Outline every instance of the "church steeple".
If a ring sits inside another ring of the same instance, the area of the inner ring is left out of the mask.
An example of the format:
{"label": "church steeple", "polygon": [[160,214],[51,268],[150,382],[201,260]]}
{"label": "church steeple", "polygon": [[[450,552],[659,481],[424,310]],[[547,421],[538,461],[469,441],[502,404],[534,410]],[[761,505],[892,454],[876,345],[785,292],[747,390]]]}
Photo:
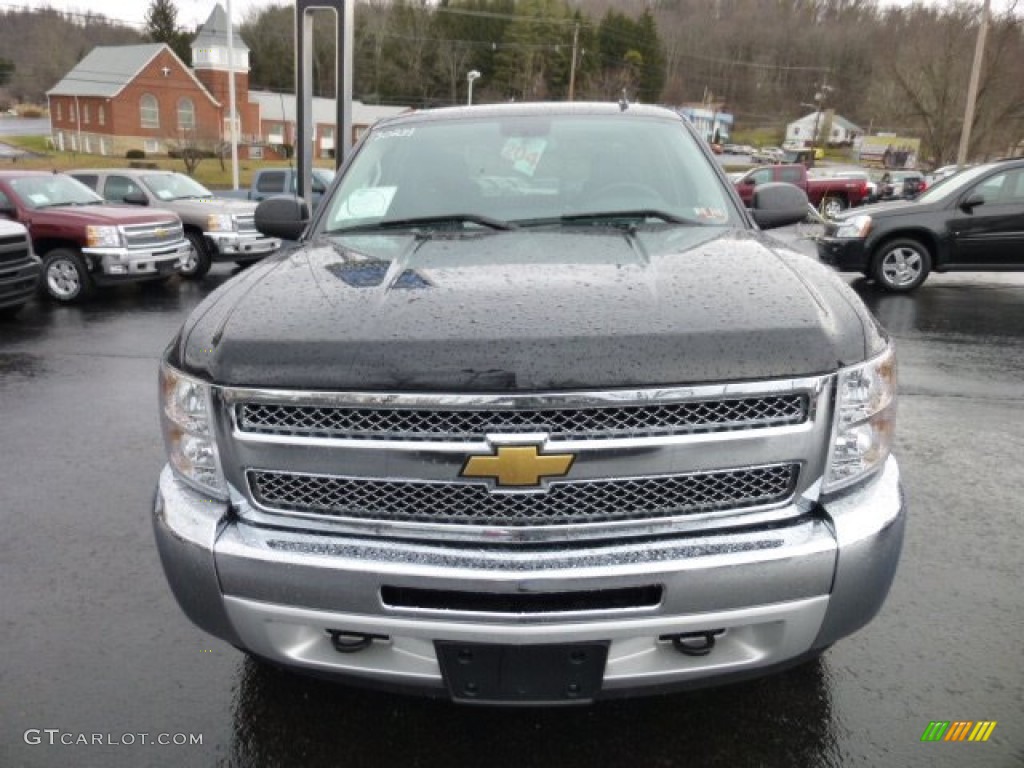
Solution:
{"label": "church steeple", "polygon": [[248,100],[249,72],[249,51],[236,27],[233,32],[232,46],[233,52],[233,67],[229,63],[227,34],[228,26],[227,15],[222,6],[217,4],[191,44],[193,69],[196,77],[219,102],[226,106],[229,102],[229,78],[234,72],[237,103],[246,104]]}
{"label": "church steeple", "polygon": [[233,32],[232,46],[234,57],[233,66],[229,65],[227,33],[228,25],[226,12],[221,5],[217,4],[191,44],[193,69],[198,70],[208,69],[227,72],[232,69],[237,73],[249,73],[249,52],[236,27]]}

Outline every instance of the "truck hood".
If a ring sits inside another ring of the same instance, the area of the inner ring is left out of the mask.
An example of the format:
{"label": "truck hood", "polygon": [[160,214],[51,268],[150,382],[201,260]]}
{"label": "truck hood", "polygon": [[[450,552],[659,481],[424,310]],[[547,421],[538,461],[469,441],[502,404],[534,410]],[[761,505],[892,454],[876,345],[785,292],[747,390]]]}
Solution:
{"label": "truck hood", "polygon": [[445,391],[495,391],[666,386],[821,374],[864,359],[885,345],[879,328],[863,305],[831,270],[757,233],[720,228],[667,226],[636,234],[605,228],[548,231],[526,230],[455,236],[369,235],[318,240],[250,269],[209,297],[188,320],[169,360],[194,374],[224,385],[338,390]]}
{"label": "truck hood", "polygon": [[88,225],[133,225],[160,222],[177,221],[177,217],[164,211],[154,210],[125,205],[88,205],[86,206],[60,206],[31,211],[29,216],[32,222],[54,221],[64,225],[78,224],[84,227]]}
{"label": "truck hood", "polygon": [[185,199],[156,203],[155,205],[166,207],[176,212],[183,217],[196,218],[205,216],[209,214],[233,214],[238,215],[253,214],[258,203],[246,200],[239,200],[217,197]]}

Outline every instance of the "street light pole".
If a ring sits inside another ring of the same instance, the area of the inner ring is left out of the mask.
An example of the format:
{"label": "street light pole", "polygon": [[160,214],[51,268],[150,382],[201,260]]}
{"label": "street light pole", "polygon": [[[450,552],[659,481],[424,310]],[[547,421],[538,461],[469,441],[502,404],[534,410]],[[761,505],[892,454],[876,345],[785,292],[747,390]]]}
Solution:
{"label": "street light pole", "polygon": [[472,105],[473,101],[473,87],[474,81],[480,77],[481,73],[476,70],[472,70],[467,73],[468,93],[467,105]]}
{"label": "street light pole", "polygon": [[984,0],[981,18],[967,96],[965,114],[958,151],[957,162],[958,168],[962,168],[967,162],[971,129],[975,114],[978,88],[989,19],[990,0]]}

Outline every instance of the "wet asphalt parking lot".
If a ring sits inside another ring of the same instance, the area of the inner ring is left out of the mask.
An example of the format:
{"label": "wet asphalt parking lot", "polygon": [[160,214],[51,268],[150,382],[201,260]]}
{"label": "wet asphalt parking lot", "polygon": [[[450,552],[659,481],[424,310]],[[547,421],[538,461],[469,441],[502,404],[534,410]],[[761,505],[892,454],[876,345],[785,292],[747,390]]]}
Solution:
{"label": "wet asphalt parking lot", "polygon": [[[853,284],[896,339],[900,363],[901,395],[897,447],[912,513],[896,582],[882,613],[868,627],[833,647],[818,661],[776,676],[717,689],[562,709],[484,709],[355,689],[259,666],[190,625],[165,584],[153,541],[149,512],[157,474],[164,461],[155,403],[158,356],[192,306],[231,274],[220,265],[201,284],[172,282],[162,289],[119,288],[80,308],[33,302],[14,320],[0,325],[0,766],[704,766],[1024,766],[1024,606],[1021,563],[1024,484],[1024,274],[934,276],[913,296],[883,295],[862,280]],[[921,743],[922,733],[932,720],[992,720],[998,723],[987,743]]]}

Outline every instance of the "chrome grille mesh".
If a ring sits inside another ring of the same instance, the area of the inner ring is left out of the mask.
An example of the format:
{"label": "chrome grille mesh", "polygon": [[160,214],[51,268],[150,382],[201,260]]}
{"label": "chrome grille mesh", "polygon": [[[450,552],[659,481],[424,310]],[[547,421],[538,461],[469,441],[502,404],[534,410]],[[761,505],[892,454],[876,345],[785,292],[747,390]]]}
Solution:
{"label": "chrome grille mesh", "polygon": [[484,485],[460,483],[433,483],[335,477],[257,470],[247,472],[251,495],[257,503],[273,509],[368,521],[411,522],[434,524],[522,526],[575,524],[657,519],[777,503],[789,498],[796,485],[799,469],[796,463],[662,477],[554,483],[543,493],[491,493]]}
{"label": "chrome grille mesh", "polygon": [[158,248],[162,246],[171,246],[183,239],[184,235],[181,223],[177,221],[167,221],[156,223],[149,223],[141,225],[129,225],[121,227],[125,238],[126,246],[131,249],[150,248]]}
{"label": "chrome grille mesh", "polygon": [[445,410],[437,408],[377,408],[256,403],[241,403],[236,406],[236,418],[240,431],[250,433],[332,438],[455,441],[478,439],[487,434],[543,432],[554,438],[576,438],[603,439],[759,428],[802,423],[808,419],[809,397],[802,393],[666,403],[575,408]]}
{"label": "chrome grille mesh", "polygon": [[256,233],[257,231],[254,220],[254,214],[237,214],[234,216],[238,232],[246,233]]}

